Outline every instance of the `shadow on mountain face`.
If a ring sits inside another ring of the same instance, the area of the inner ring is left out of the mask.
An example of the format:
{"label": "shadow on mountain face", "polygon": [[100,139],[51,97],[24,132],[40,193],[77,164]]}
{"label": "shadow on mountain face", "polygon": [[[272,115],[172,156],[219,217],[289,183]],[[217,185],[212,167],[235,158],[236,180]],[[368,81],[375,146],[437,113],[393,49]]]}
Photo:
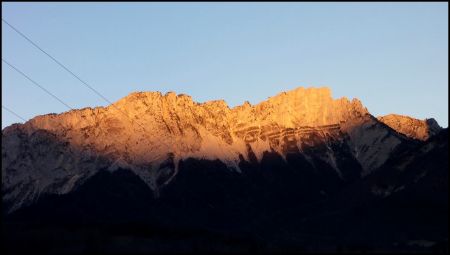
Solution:
{"label": "shadow on mountain face", "polygon": [[[326,198],[327,192],[335,192],[343,187],[344,183],[330,166],[318,159],[314,161],[315,167],[300,154],[288,154],[285,160],[276,152],[266,152],[260,163],[242,160],[239,165],[243,173],[230,170],[222,161],[190,159],[180,161],[178,173],[171,182],[160,190],[158,198],[138,176],[125,168],[113,172],[102,170],[88,180],[75,191],[64,195],[48,195],[40,199],[38,203],[22,209],[3,217],[6,224],[3,230],[5,245],[12,251],[28,251],[29,248],[54,249],[59,252],[71,251],[81,246],[87,249],[89,240],[95,240],[98,250],[105,251],[113,247],[117,238],[131,239],[130,244],[143,243],[143,249],[148,252],[183,251],[235,251],[248,252],[256,250],[265,251],[279,247],[292,247],[296,251],[304,249],[303,245],[292,241],[287,243],[277,236],[282,230],[286,217],[297,220],[315,203]],[[156,241],[168,243],[165,249],[153,244]],[[29,242],[31,246],[20,246],[19,242]],[[132,251],[136,251],[134,246],[123,245]],[[317,171],[318,165],[323,171]],[[56,243],[68,245],[57,246]]]}
{"label": "shadow on mountain face", "polygon": [[405,147],[389,160],[379,169],[363,179],[348,186],[331,199],[325,202],[317,213],[306,218],[301,226],[310,233],[320,233],[333,236],[339,235],[342,241],[349,240],[360,243],[372,244],[372,248],[406,251],[433,251],[445,253],[448,251],[448,129],[445,129],[422,145],[409,147]]}
{"label": "shadow on mountain face", "polygon": [[[448,181],[447,130],[429,142],[444,141],[442,146],[420,153],[421,146],[405,147],[397,158],[392,158],[371,175],[361,180],[361,167],[344,143],[331,143],[338,155],[336,164],[342,169],[342,179],[331,165],[315,155],[324,150],[324,145],[317,144],[303,152],[287,152],[285,157],[273,151],[264,153],[260,163],[249,147],[248,162],[242,156],[239,165],[242,173],[232,171],[221,161],[202,160],[189,158],[179,162],[178,173],[169,184],[161,187],[157,195],[137,176],[126,168],[111,172],[103,169],[87,180],[74,191],[64,195],[47,195],[34,204],[3,217],[2,238],[6,251],[13,253],[36,251],[60,253],[93,251],[102,252],[259,252],[337,251],[348,250],[358,251],[385,250],[409,251],[432,250],[443,251],[448,232],[439,224],[448,223],[448,188]],[[386,197],[374,195],[372,187],[377,186],[383,192],[404,185],[403,189]],[[414,158],[405,171],[396,170],[410,157]],[[416,246],[408,245],[411,240],[423,240],[433,243],[424,245],[419,242]]]}

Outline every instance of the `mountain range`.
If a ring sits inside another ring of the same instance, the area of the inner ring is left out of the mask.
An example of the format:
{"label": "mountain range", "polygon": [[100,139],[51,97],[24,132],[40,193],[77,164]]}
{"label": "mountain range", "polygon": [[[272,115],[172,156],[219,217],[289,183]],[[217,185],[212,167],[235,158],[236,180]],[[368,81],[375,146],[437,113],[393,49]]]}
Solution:
{"label": "mountain range", "polygon": [[[133,93],[106,107],[87,108],[60,113],[37,116],[23,124],[14,124],[2,130],[2,195],[3,239],[8,245],[8,252],[27,251],[31,247],[54,252],[92,251],[201,252],[208,251],[225,252],[284,251],[389,250],[398,251],[445,250],[448,242],[448,129],[440,127],[433,118],[422,120],[396,114],[374,117],[358,99],[333,98],[329,88],[300,88],[283,92],[255,105],[248,103],[231,108],[222,100],[197,103],[188,95],[174,93],[146,92]],[[30,247],[20,247],[19,242],[30,242]],[[65,238],[52,234],[57,229]]]}

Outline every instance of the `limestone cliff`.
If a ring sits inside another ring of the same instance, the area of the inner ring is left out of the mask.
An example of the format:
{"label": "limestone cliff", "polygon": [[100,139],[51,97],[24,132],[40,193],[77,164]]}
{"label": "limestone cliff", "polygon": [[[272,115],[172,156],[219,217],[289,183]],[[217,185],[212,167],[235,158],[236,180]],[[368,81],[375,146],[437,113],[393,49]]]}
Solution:
{"label": "limestone cliff", "polygon": [[[47,193],[65,194],[100,169],[114,170],[120,167],[130,169],[146,182],[156,192],[161,185],[167,185],[178,172],[178,160],[189,158],[220,160],[228,165],[231,171],[240,172],[239,163],[243,160],[251,161],[250,155],[254,155],[258,161],[269,151],[278,153],[284,157],[290,153],[299,153],[312,162],[314,157],[330,165],[341,177],[343,169],[339,164],[339,148],[349,148],[350,152],[362,167],[364,176],[385,162],[391,153],[405,138],[388,129],[369,113],[359,100],[343,98],[333,99],[329,88],[300,88],[281,93],[255,105],[245,104],[231,109],[222,99],[203,103],[194,102],[191,97],[170,92],[164,95],[159,92],[141,92],[133,93],[106,107],[86,108],[63,113],[38,116],[22,124],[15,124],[2,130],[2,167],[4,200],[15,200],[15,209]],[[168,159],[174,164],[166,164]]]}
{"label": "limestone cliff", "polygon": [[387,125],[398,132],[403,134],[411,138],[420,140],[425,141],[431,136],[435,135],[442,129],[434,119],[429,119],[421,120],[417,119],[407,116],[395,114],[390,114],[383,116],[377,117],[379,121],[380,121]]}

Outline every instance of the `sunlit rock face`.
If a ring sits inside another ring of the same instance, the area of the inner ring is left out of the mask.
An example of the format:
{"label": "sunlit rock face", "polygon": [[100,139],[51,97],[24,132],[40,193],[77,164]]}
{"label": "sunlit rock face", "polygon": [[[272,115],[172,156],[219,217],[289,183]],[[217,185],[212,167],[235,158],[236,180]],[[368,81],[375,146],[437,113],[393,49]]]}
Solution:
{"label": "sunlit rock face", "polygon": [[289,133],[301,134],[316,130],[314,128],[336,130],[341,123],[367,115],[367,111],[358,100],[349,101],[345,98],[333,100],[329,88],[313,89],[298,88],[292,91],[282,93],[254,106],[247,104],[230,109],[223,100],[210,101],[200,104],[192,101],[191,97],[170,92],[165,95],[151,92],[134,93],[105,108],[85,109],[67,112],[59,115],[45,115],[36,117],[25,124],[26,129],[30,131],[41,129],[48,130],[82,150],[89,148],[113,158],[121,158],[127,162],[135,164],[147,164],[166,156],[170,151],[177,157],[201,157],[234,160],[241,154],[246,155],[246,142],[270,150],[269,140],[274,145],[282,138],[268,139],[288,128],[294,129]]}
{"label": "sunlit rock face", "polygon": [[[106,107],[88,108],[73,110],[60,114],[49,114],[35,117],[22,125],[12,125],[2,130],[2,186],[7,195],[3,199],[15,200],[15,208],[34,200],[44,193],[65,194],[100,169],[114,170],[121,168],[129,169],[137,175],[157,194],[161,186],[168,185],[177,174],[179,161],[190,158],[213,160],[217,159],[226,164],[230,171],[243,172],[239,165],[243,161],[262,161],[264,153],[271,152],[279,154],[285,161],[288,154],[300,154],[314,166],[318,160],[330,166],[343,179],[346,171],[341,163],[343,149],[348,160],[357,162],[362,168],[360,175],[364,176],[383,164],[396,147],[407,139],[381,123],[356,99],[350,100],[346,98],[333,99],[329,88],[300,88],[281,93],[255,105],[247,103],[230,109],[224,100],[218,100],[201,103],[194,102],[190,96],[170,92],[164,95],[159,92],[141,92],[133,93]],[[398,122],[397,126],[403,130],[409,129],[409,122]]]}
{"label": "sunlit rock face", "polygon": [[432,136],[438,133],[442,128],[438,124],[433,118],[429,119],[421,120],[406,116],[395,114],[388,114],[390,115],[382,116],[378,117],[378,120],[382,122],[398,132],[403,134],[411,138],[420,140],[424,141],[428,139]]}

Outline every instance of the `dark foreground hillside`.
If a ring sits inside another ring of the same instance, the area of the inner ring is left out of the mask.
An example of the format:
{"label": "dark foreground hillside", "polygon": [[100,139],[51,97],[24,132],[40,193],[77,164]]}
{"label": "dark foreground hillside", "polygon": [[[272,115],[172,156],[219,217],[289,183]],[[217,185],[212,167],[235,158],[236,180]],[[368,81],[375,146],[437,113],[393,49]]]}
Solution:
{"label": "dark foreground hillside", "polygon": [[[371,252],[383,251],[406,252],[427,252],[448,253],[448,130],[446,129],[426,143],[404,149],[385,163],[381,168],[365,178],[353,177],[346,182],[341,181],[324,163],[320,173],[298,154],[290,154],[286,164],[277,153],[267,153],[261,163],[241,161],[241,168],[245,170],[243,174],[232,172],[222,162],[190,159],[181,162],[179,173],[170,185],[161,190],[158,199],[141,179],[125,168],[115,172],[101,171],[74,192],[62,196],[53,195],[45,197],[35,204],[8,215],[2,214],[2,249],[8,253],[72,253],[91,252],[114,253],[167,252],[246,252],[331,252],[348,251]],[[349,173],[357,172],[359,166],[348,162]]]}

